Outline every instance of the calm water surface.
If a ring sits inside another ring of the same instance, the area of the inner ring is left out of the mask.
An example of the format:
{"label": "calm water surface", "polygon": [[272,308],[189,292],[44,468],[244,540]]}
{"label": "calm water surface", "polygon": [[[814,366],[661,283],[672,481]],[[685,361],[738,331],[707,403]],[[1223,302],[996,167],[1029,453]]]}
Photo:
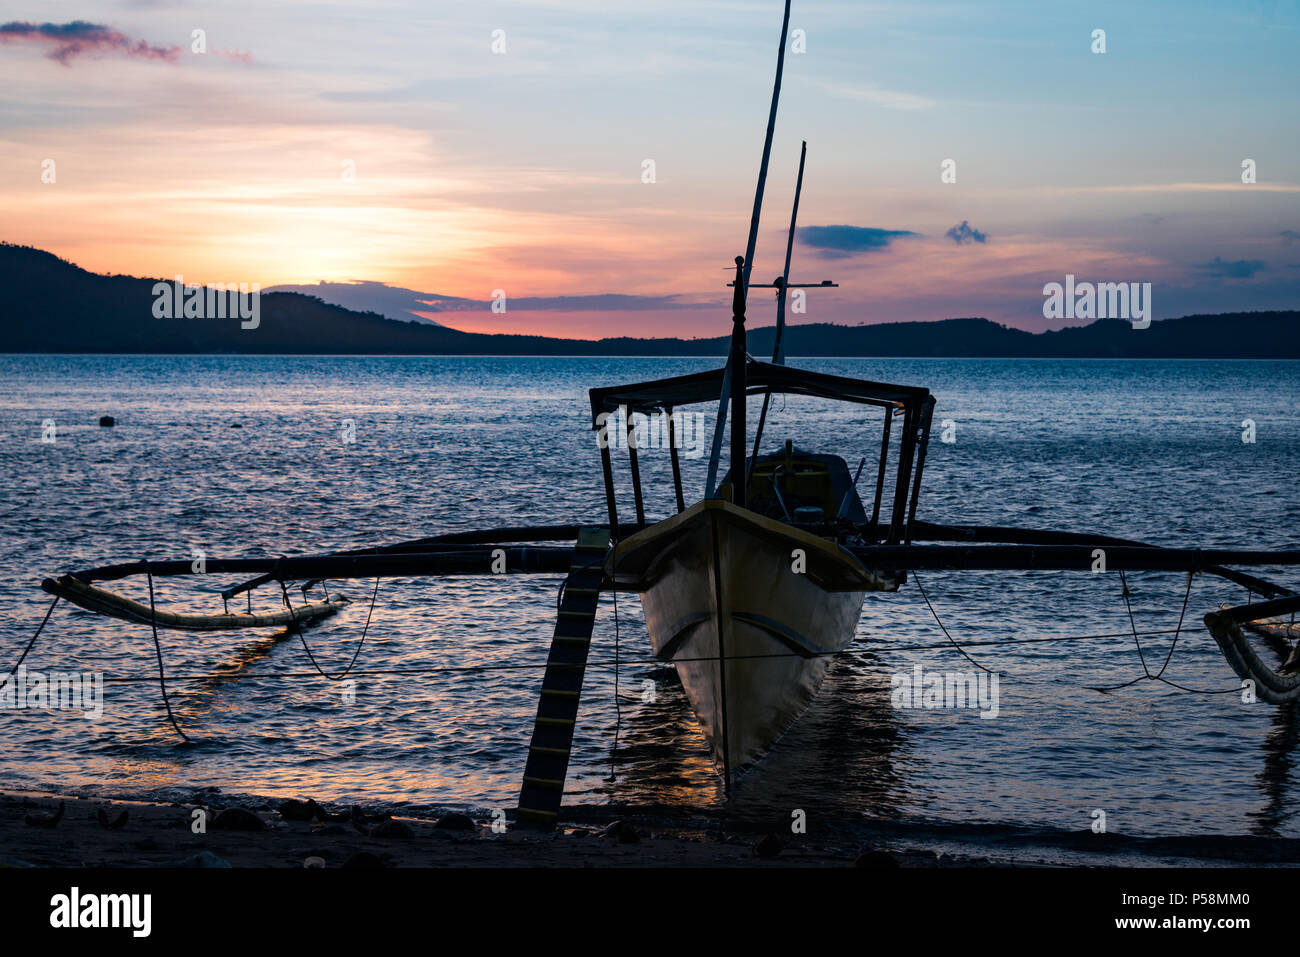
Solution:
{"label": "calm water surface", "polygon": [[[709,369],[712,360],[621,359],[0,356],[0,671],[6,671],[46,610],[43,575],[119,560],[294,554],[402,540],[454,529],[604,519],[597,450],[587,422],[587,387]],[[1103,808],[1111,831],[1137,835],[1300,834],[1294,715],[1232,694],[1194,694],[1149,681],[1107,695],[1087,687],[1118,685],[1142,673],[1115,575],[1045,573],[928,573],[920,580],[958,642],[1113,634],[1084,641],[972,647],[973,658],[1001,674],[999,717],[982,721],[974,711],[893,709],[890,675],[924,669],[971,671],[939,630],[914,585],[867,600],[855,647],[840,657],[815,704],[735,792],[737,808],[805,808],[810,815],[1083,830]],[[550,633],[558,581],[544,577],[500,579],[383,581],[359,669],[463,669],[357,679],[355,703],[311,670],[299,640],[280,633],[161,634],[175,708],[193,743],[180,743],[162,712],[149,630],[61,606],[26,664],[31,670],[94,671],[139,681],[108,684],[105,716],[95,723],[67,713],[3,712],[0,776],[9,785],[141,796],[183,795],[206,785],[237,793],[357,801],[420,810],[452,805],[486,809],[514,806]],[[936,521],[1085,529],[1172,545],[1300,548],[1300,363],[1190,361],[801,360],[796,364],[828,372],[931,387],[957,441],[931,443],[920,516]],[[570,802],[717,808],[722,800],[718,777],[672,670],[653,665],[637,600],[602,601],[569,782]],[[857,459],[872,454],[874,428],[861,411],[795,398],[775,403],[767,434]],[[1208,609],[1246,596],[1222,581],[1196,579],[1167,677],[1190,688],[1222,693],[1237,684],[1199,620]],[[307,635],[325,668],[346,665],[363,630],[371,582],[333,583],[357,602]],[[1132,575],[1134,613],[1141,630],[1173,629],[1185,594],[1182,575]],[[220,579],[159,582],[160,602],[197,611],[220,611]],[[649,511],[669,514],[666,452],[645,451],[644,464],[658,481]],[[1169,651],[1171,635],[1142,640],[1156,668]],[[702,487],[704,460],[686,460],[688,484]],[[256,607],[276,609],[279,594],[261,590]],[[129,580],[121,590],[147,601],[143,581]],[[1258,441],[1242,443],[1244,419],[1255,420]],[[45,419],[55,420],[55,443],[40,441]],[[113,430],[95,426],[105,412],[118,417]],[[342,440],[347,419],[355,423],[355,443]]]}

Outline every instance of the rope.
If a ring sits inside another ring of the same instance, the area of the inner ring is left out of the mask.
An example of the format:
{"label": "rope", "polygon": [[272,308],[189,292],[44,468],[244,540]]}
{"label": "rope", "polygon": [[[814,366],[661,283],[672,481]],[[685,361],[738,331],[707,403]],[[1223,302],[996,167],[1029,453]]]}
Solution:
{"label": "rope", "polygon": [[372,597],[362,635],[359,640],[353,655],[346,668],[337,675],[328,674],[319,665],[306,640],[288,595],[288,591],[284,581],[279,581],[282,592],[282,598],[291,615],[292,625],[312,665],[321,676],[331,681],[340,681],[347,677],[352,670],[358,659],[361,650],[364,645],[375,606],[381,577],[376,576]]}
{"label": "rope", "polygon": [[938,626],[951,645],[968,661],[977,668],[989,674],[994,674],[994,672],[974,660],[952,637],[940,619],[936,611],[931,603],[917,574],[913,570],[912,574],[920,593]]}
{"label": "rope", "polygon": [[1128,588],[1124,572],[1121,568],[1120,573],[1122,588],[1122,596],[1127,611],[1134,640],[1146,678],[1152,677],[1146,662],[1143,650],[1137,635],[1135,622],[1129,598],[1130,593]]}
{"label": "rope", "polygon": [[1083,686],[1089,689],[1106,694],[1132,686],[1143,680],[1155,680],[1190,693],[1210,694],[1233,693],[1240,689],[1234,688],[1223,691],[1213,691],[1188,688],[1163,677],[1181,636],[1181,630],[1189,600],[1192,581],[1192,572],[1187,572],[1187,583],[1177,626],[1174,632],[1174,638],[1159,672],[1152,674],[1147,666],[1129,600],[1129,589],[1121,569],[1122,593],[1130,622],[1131,632],[1142,663],[1144,674],[1122,684],[1110,686]]}
{"label": "rope", "polygon": [[1193,574],[1190,570],[1187,574],[1187,584],[1178,623],[1175,630],[1175,637],[1170,647],[1165,660],[1155,678],[1161,678],[1168,666],[1180,638],[1181,630],[1189,600]]}
{"label": "rope", "polygon": [[12,676],[22,665],[50,618],[56,605],[58,604],[60,597],[56,595],[47,610],[38,628],[23,650],[14,666],[3,676],[3,680],[0,684],[0,689],[11,680]]}
{"label": "rope", "polygon": [[[1179,639],[1190,595],[1192,573],[1188,573],[1185,593],[1178,623],[1173,631],[1174,637],[1164,663],[1158,673],[1153,675],[1147,667],[1138,636],[1135,622],[1128,600],[1128,587],[1121,570],[1122,592],[1129,615],[1131,629],[1130,633],[1136,643],[1145,673],[1129,681],[1115,686],[1097,686],[1083,685],[1084,688],[1106,694],[1132,686],[1143,680],[1155,680],[1186,693],[1211,695],[1239,693],[1239,687],[1216,690],[1190,688],[1163,677]],[[925,602],[935,621],[951,645],[955,648],[973,665],[990,674],[995,673],[977,662],[952,638],[930,601],[914,569],[912,575]],[[993,641],[969,644],[1027,643],[1035,639],[999,642]],[[1044,641],[1063,640],[1079,640],[1090,636],[1079,636],[1079,638],[1039,639]],[[1017,677],[1018,681],[1035,683],[1036,679]],[[1168,634],[1168,630],[1156,632],[1143,632],[1147,635]],[[1107,635],[1098,637],[1118,637],[1118,635]]]}
{"label": "rope", "polygon": [[[613,697],[616,714],[616,721],[613,742],[610,753],[610,772],[607,780],[612,783],[616,780],[615,763],[621,729],[622,714],[619,687],[621,655],[620,617],[618,607],[618,589],[612,589],[615,632],[614,688]],[[616,578],[616,542],[612,542],[610,547],[611,569],[611,576]]]}
{"label": "rope", "polygon": [[[367,635],[377,598],[378,582],[377,578],[362,637],[346,670],[338,676],[328,675],[317,663],[294,616],[294,627],[315,670],[308,672],[275,672],[240,675],[245,679],[285,679],[324,677],[330,680],[339,680],[349,674],[383,677],[390,676],[545,669],[547,663],[537,663],[353,670]],[[1104,640],[1123,637],[1175,635],[1175,646],[1180,635],[1190,594],[1190,575],[1177,628],[1138,632],[1132,619],[1130,632],[1101,633],[1064,636],[980,640],[964,642],[965,647]],[[937,613],[918,576],[912,572],[926,605],[948,643],[884,644],[882,651],[928,651],[954,647],[973,665],[990,674],[994,672],[975,661],[951,635]],[[615,750],[621,730],[619,675],[622,665],[661,665],[663,660],[656,658],[621,659],[621,627],[615,591],[614,596],[616,635],[614,661],[588,661],[587,668],[613,667],[615,671],[615,701],[616,707]],[[1146,679],[1157,680],[1186,693],[1207,694],[1231,694],[1240,692],[1238,687],[1216,690],[1191,688],[1162,677],[1174,650],[1172,646],[1159,673],[1152,675],[1148,672],[1132,681],[1108,688],[1083,686],[1103,693],[1124,688]],[[703,656],[673,659],[680,663],[732,660],[748,660],[806,656],[791,651],[754,655]],[[153,629],[163,700],[173,725],[182,738],[189,740],[177,724],[168,702],[160,644],[155,620]],[[59,599],[56,595],[35,633],[13,667],[15,671],[25,659],[50,618]],[[233,677],[230,673],[171,675],[173,681],[215,681]],[[128,676],[104,676],[105,683],[128,684],[152,682],[155,678]],[[292,612],[284,582],[280,581],[283,599]],[[567,576],[560,586],[557,607],[562,602]],[[811,657],[829,657],[841,652],[815,652]],[[151,609],[154,604],[152,577],[149,573]],[[611,779],[614,773],[611,756]],[[595,560],[582,567],[595,565]]]}
{"label": "rope", "polygon": [[189,743],[190,739],[180,727],[171,708],[166,688],[165,671],[157,625],[156,609],[152,575],[149,563],[146,560],[145,566],[149,592],[152,631],[158,666],[158,678],[161,696],[170,722],[177,733],[184,741]]}

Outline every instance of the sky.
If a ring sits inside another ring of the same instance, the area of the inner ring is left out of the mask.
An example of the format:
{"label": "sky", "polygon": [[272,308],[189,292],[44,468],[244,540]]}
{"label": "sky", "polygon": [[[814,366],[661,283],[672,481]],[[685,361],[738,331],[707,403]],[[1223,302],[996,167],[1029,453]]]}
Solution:
{"label": "sky", "polygon": [[[44,248],[95,272],[261,285],[378,282],[421,293],[451,309],[427,314],[456,329],[580,336],[727,335],[731,260],[745,249],[781,31],[781,0],[439,2],[4,0],[0,5],[0,239]],[[790,281],[838,281],[838,288],[811,290],[795,322],[867,323],[980,316],[1031,331],[1089,322],[1043,316],[1047,282],[1151,282],[1152,316],[1300,307],[1300,11],[1295,0],[1003,3],[794,0],[788,56],[752,280],[770,282],[782,269],[801,140],[809,146]],[[751,324],[770,324],[774,309],[769,292],[751,299]]]}

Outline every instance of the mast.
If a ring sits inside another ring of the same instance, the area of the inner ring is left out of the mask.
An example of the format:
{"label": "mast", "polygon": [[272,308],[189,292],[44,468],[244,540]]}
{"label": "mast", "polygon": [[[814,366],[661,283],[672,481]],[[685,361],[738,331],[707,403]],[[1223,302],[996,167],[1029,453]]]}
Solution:
{"label": "mast", "polygon": [[731,431],[731,474],[733,490],[732,503],[744,508],[747,500],[746,432],[745,427],[747,378],[745,317],[746,301],[744,282],[745,260],[738,256],[736,260],[736,283],[733,298],[733,326],[729,360],[732,370],[730,386],[730,396],[732,424]]}
{"label": "mast", "polygon": [[[742,296],[747,289],[754,256],[762,203],[778,107],[790,15],[791,0],[785,0],[783,22],[779,45],[777,67],[755,197],[746,249],[742,269],[743,275],[737,279]],[[721,454],[722,434],[725,427],[733,366],[729,357],[724,375],[706,483],[706,497],[713,497]]]}

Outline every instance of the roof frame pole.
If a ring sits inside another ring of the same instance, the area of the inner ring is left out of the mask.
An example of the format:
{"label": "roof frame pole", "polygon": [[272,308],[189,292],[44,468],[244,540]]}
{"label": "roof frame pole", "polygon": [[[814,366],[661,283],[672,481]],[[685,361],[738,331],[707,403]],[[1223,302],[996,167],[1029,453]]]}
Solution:
{"label": "roof frame pole", "polygon": [[736,284],[733,300],[733,324],[730,362],[732,366],[731,393],[731,455],[732,503],[745,508],[747,497],[748,471],[747,467],[746,408],[747,394],[746,339],[745,321],[746,299],[742,276],[745,260],[738,256],[736,260]]}
{"label": "roof frame pole", "polygon": [[626,417],[626,430],[629,459],[633,488],[637,525],[642,526],[646,525],[643,497],[643,492],[638,459],[636,431],[634,425],[634,417],[635,413],[629,410]]}
{"label": "roof frame pole", "polygon": [[905,544],[911,544],[912,538],[912,525],[915,519],[931,429],[932,415],[936,400],[931,396],[926,400],[921,413],[919,447],[917,453],[917,460],[907,519],[908,524],[905,539]]}
{"label": "roof frame pole", "polygon": [[685,510],[684,490],[682,480],[678,448],[678,443],[674,410],[672,406],[665,406],[665,413],[667,417],[669,447],[671,464],[677,508],[679,513]]}
{"label": "roof frame pole", "polygon": [[[743,263],[743,279],[738,277],[737,282],[743,294],[747,291],[755,250],[762,203],[779,101],[790,15],[791,0],[785,0],[783,22],[779,45],[777,66],[771,103],[749,232]],[[722,435],[726,424],[727,408],[733,366],[729,360],[724,372],[706,485],[706,497],[712,497],[716,487],[717,474],[721,456]]]}
{"label": "roof frame pole", "polygon": [[879,466],[871,521],[875,536],[878,540],[883,536],[879,536],[879,522],[883,496],[883,492],[888,463],[888,455],[894,406],[885,406],[885,412]]}

